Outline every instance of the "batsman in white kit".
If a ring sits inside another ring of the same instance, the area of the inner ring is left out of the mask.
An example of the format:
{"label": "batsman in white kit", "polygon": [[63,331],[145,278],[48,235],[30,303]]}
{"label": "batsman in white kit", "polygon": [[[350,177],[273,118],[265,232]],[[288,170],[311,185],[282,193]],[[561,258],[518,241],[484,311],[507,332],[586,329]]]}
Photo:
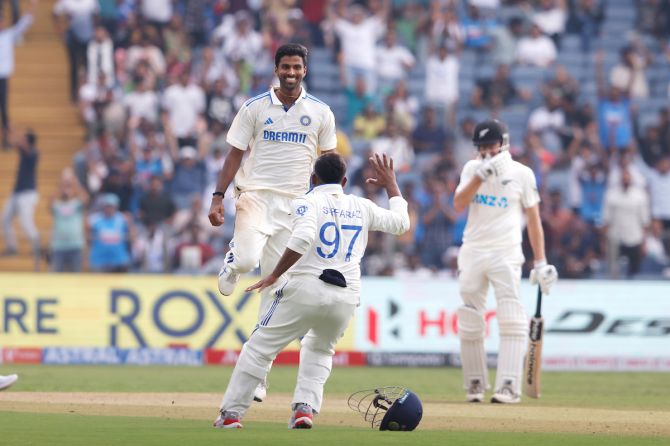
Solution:
{"label": "batsman in white kit", "polygon": [[[211,225],[220,226],[224,220],[223,196],[234,178],[235,195],[237,199],[234,234],[218,278],[219,291],[226,296],[232,294],[241,274],[252,271],[260,264],[261,274],[265,275],[271,271],[282,253],[290,234],[290,201],[307,192],[313,164],[320,148],[322,153],[334,150],[337,142],[334,116],[328,105],[306,92],[301,82],[306,73],[307,49],[300,44],[288,44],[280,47],[275,54],[275,73],[279,80],[279,86],[249,100],[240,108],[227,134],[227,142],[232,146],[219,175],[209,212]],[[262,292],[259,317],[266,311],[272,299]],[[265,399],[266,385],[264,379],[257,388],[256,401]],[[242,162],[246,152],[249,156]]]}
{"label": "batsman in white kit", "polygon": [[521,399],[522,371],[528,336],[528,320],[520,299],[521,270],[524,259],[522,251],[522,218],[525,213],[530,241],[534,257],[534,267],[530,275],[531,283],[540,285],[543,294],[549,294],[551,287],[558,279],[556,267],[546,264],[544,238],[539,209],[540,200],[534,174],[531,169],[513,160],[508,150],[504,125],[496,120],[487,120],[478,124],[474,131],[473,142],[480,154],[464,166],[454,200],[454,206],[458,213],[469,207],[463,243],[458,255],[458,281],[463,305],[458,310],[458,330],[460,338],[462,368],[467,402],[481,402],[489,386],[484,341],[486,326],[484,315],[489,284],[493,286],[497,304],[496,308],[500,339],[495,388],[491,403],[518,403]]}
{"label": "batsman in white kit", "polygon": [[312,428],[313,416],[321,410],[324,385],[331,372],[334,349],[349,323],[360,300],[360,262],[366,248],[369,231],[382,231],[398,235],[408,231],[410,223],[406,202],[402,197],[395,179],[392,160],[386,156],[375,155],[370,161],[375,170],[376,178],[366,180],[385,188],[389,197],[389,210],[379,207],[369,200],[344,193],[346,165],[340,155],[333,152],[320,156],[316,161],[312,178],[313,189],[305,195],[292,201],[291,210],[293,222],[292,233],[281,258],[272,272],[247,290],[271,288],[274,300],[243,347],[220,406],[220,413],[213,425],[218,428],[242,428],[241,420],[252,401],[255,387],[265,376],[276,355],[293,340],[302,337],[297,383],[293,398],[289,428]]}

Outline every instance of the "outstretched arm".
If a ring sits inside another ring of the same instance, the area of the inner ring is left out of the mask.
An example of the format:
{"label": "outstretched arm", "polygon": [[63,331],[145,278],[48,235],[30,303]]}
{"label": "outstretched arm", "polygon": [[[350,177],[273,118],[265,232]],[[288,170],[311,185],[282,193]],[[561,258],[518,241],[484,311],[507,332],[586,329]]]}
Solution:
{"label": "outstretched arm", "polygon": [[278,278],[296,263],[303,255],[288,248],[286,248],[282,256],[275,267],[272,273],[267,276],[256,283],[248,287],[245,291],[249,292],[257,289],[260,292],[265,288],[274,284]]}

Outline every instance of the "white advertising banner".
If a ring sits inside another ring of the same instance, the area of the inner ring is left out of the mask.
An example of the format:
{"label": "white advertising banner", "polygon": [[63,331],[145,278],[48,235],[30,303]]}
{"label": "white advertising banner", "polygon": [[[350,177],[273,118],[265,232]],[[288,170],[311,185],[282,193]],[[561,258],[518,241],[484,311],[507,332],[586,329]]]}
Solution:
{"label": "white advertising banner", "polygon": [[[549,295],[542,298],[542,312],[545,322],[545,333],[543,347],[543,364],[550,369],[629,370],[670,370],[670,282],[633,281],[576,281],[560,280]],[[355,345],[356,350],[378,353],[428,353],[457,354],[459,350],[456,311],[461,304],[456,279],[422,280],[367,279],[363,281],[361,304],[356,320]],[[486,315],[487,327],[485,344],[488,353],[496,354],[499,340],[493,293],[490,289]],[[537,289],[524,280],[521,287],[522,301],[529,317],[535,312]]]}

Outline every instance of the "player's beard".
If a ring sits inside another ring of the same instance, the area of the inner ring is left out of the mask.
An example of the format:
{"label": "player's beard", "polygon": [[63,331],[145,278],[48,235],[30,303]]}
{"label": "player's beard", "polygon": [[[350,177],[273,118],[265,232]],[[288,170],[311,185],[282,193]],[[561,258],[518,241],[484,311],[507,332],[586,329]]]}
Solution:
{"label": "player's beard", "polygon": [[285,78],[280,79],[280,86],[283,91],[285,91],[291,95],[295,95],[300,89],[302,81],[302,78],[296,77],[291,80],[290,81],[287,77],[283,77]]}

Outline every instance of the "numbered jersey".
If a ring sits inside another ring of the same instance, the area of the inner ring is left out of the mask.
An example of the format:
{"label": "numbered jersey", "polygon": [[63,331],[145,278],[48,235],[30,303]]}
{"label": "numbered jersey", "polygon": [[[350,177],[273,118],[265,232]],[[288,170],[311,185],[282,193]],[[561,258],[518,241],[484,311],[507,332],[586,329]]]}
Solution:
{"label": "numbered jersey", "polygon": [[364,254],[368,237],[368,231],[381,231],[398,235],[403,233],[409,229],[409,218],[406,201],[401,197],[394,197],[389,200],[390,211],[379,207],[370,200],[344,193],[341,185],[327,184],[316,187],[309,193],[294,200],[292,204],[293,222],[293,232],[288,244],[288,248],[304,255],[289,271],[292,274],[307,274],[319,276],[324,269],[335,269],[345,276],[348,288],[353,291],[360,290],[360,261]]}

